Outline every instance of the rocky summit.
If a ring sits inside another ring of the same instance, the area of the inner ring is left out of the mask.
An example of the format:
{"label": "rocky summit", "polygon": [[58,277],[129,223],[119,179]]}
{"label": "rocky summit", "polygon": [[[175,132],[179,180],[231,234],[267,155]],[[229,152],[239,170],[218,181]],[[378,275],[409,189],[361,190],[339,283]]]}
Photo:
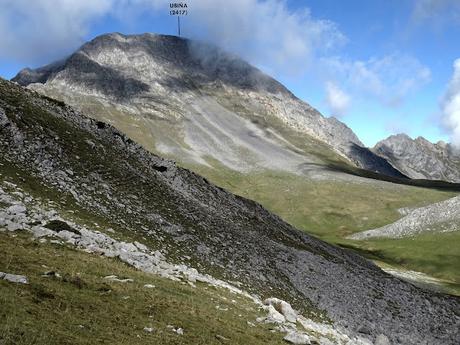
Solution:
{"label": "rocky summit", "polygon": [[[263,303],[266,315],[247,323],[247,329],[255,326],[254,322],[277,324],[277,330],[283,330],[285,341],[298,344],[318,343],[325,344],[458,344],[460,323],[458,298],[431,293],[395,278],[353,252],[333,246],[297,230],[255,202],[234,195],[212,184],[202,177],[178,166],[173,162],[150,153],[111,126],[89,118],[61,102],[43,96],[10,82],[0,80],[0,162],[2,185],[0,191],[1,236],[10,232],[9,241],[21,241],[16,233],[33,237],[14,250],[29,247],[31,253],[49,244],[53,253],[74,246],[85,251],[85,255],[107,256],[104,267],[112,265],[111,257],[115,257],[143,272],[162,275],[178,284],[187,280],[193,285],[200,281],[224,287]],[[107,83],[89,77],[101,68],[92,59],[114,63],[125,60],[122,53],[116,60],[99,47],[109,45],[111,49],[124,44],[143,46],[136,61],[150,58],[143,54],[153,47],[158,51],[172,43],[184,51],[176,59],[162,64],[186,72],[190,66],[181,63],[181,56],[188,52],[187,41],[169,37],[109,35],[91,42],[58,67],[28,73],[30,78],[46,78],[52,83],[69,83],[73,65],[88,68],[75,92],[106,92],[111,89],[118,90],[117,78],[126,79],[129,71],[118,72],[106,67]],[[82,277],[60,277],[49,271],[42,277],[27,277],[29,284],[15,284],[13,289],[28,289],[14,296],[29,304],[33,314],[38,312],[35,305],[44,306],[60,298],[55,290],[49,291],[35,282],[82,291],[86,288]],[[278,84],[257,74],[264,81],[262,90],[256,90],[250,79],[226,77],[226,70],[215,70],[228,84],[219,88],[229,87],[233,83],[248,89],[248,93],[275,93],[287,100],[286,106],[309,108],[289,94]],[[94,288],[97,298],[107,301],[111,294],[121,291],[118,304],[131,300],[126,293],[135,282],[129,277],[105,273],[104,284]],[[139,99],[152,96],[148,92],[156,77],[146,70],[140,78],[151,78],[149,84],[136,79],[124,86]],[[144,323],[137,337],[159,334],[186,337],[190,330],[169,323],[160,332]],[[147,314],[132,315],[152,315],[153,320],[177,303],[153,305]],[[310,108],[306,114],[327,127],[329,122]],[[8,274],[20,274],[21,265],[8,265]],[[214,341],[225,342],[229,335],[216,332]],[[211,86],[211,74],[202,74],[201,83]],[[159,89],[168,92],[166,79],[157,79]],[[82,332],[88,327],[94,333],[95,325],[81,325],[75,332]],[[0,281],[0,288],[5,289],[14,283]],[[213,312],[223,312],[229,308],[218,305]],[[123,290],[106,284],[126,284]],[[172,74],[169,83],[179,83]],[[36,261],[30,267],[43,269]],[[28,255],[17,259],[26,263]],[[61,256],[52,255],[49,260],[55,260]],[[42,250],[40,258],[49,254]],[[114,100],[110,94],[106,102]],[[92,315],[100,311],[95,307]],[[299,327],[310,330],[300,332]],[[130,307],[122,313],[130,313]]]}
{"label": "rocky summit", "polygon": [[[214,166],[218,164],[232,170],[245,172],[263,169],[275,169],[297,174],[305,173],[320,165],[327,165],[330,159],[340,157],[352,165],[391,176],[405,177],[383,158],[365,147],[349,127],[332,117],[326,119],[316,110],[296,97],[278,82],[239,58],[210,45],[173,36],[151,34],[129,35],[114,33],[100,36],[85,44],[68,58],[36,70],[24,69],[12,80],[49,96],[65,101],[99,120],[110,123],[152,152],[165,155],[187,165]],[[313,149],[299,147],[293,138],[301,134],[303,145],[311,140]]]}
{"label": "rocky summit", "polygon": [[412,139],[408,136],[404,134],[397,134],[389,137],[377,143],[373,149],[374,152],[384,158],[389,162],[397,169],[409,177],[415,179],[420,179],[441,180],[460,183],[460,149],[441,141],[434,144],[422,137]]}

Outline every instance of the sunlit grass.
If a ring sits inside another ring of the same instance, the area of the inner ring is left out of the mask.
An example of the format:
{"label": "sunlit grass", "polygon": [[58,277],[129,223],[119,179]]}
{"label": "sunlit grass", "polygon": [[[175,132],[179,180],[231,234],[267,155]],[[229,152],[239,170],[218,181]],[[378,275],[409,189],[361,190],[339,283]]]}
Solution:
{"label": "sunlit grass", "polygon": [[[26,275],[30,281],[29,285],[15,284],[0,280],[0,344],[103,344],[221,344],[216,335],[224,336],[232,344],[282,344],[282,333],[271,333],[265,325],[249,326],[246,321],[254,322],[256,317],[262,315],[252,301],[224,290],[198,283],[196,288],[156,276],[140,272],[115,259],[110,259],[74,250],[61,245],[41,244],[30,240],[26,233],[15,237],[0,232],[0,271]],[[103,276],[114,275],[135,279],[133,283],[119,283],[107,281]],[[184,328],[184,335],[175,334],[167,325]],[[42,276],[46,271],[56,271],[62,277]],[[154,328],[152,333],[145,332],[143,327]],[[145,288],[144,284],[153,284],[155,288]],[[216,306],[228,311],[218,310]]]}

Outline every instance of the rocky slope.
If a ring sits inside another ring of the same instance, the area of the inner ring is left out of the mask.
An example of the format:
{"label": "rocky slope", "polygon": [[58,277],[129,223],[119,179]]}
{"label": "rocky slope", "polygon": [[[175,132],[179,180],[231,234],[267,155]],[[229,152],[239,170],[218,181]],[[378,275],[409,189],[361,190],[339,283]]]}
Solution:
{"label": "rocky slope", "polygon": [[455,148],[449,144],[442,142],[434,144],[421,137],[413,139],[404,134],[397,134],[389,137],[377,143],[373,149],[374,152],[384,158],[400,171],[411,178],[418,179],[443,180],[453,182],[460,182],[460,150]]}
{"label": "rocky slope", "polygon": [[56,101],[48,99],[6,81],[0,81],[0,168],[2,176],[8,176],[33,191],[39,191],[55,204],[91,218],[110,225],[140,239],[150,252],[160,251],[171,265],[184,265],[223,281],[238,281],[237,286],[261,297],[277,297],[287,301],[304,316],[331,320],[334,326],[353,336],[359,335],[372,342],[381,343],[387,338],[394,344],[456,344],[459,337],[459,300],[453,297],[434,295],[403,282],[385,273],[369,262],[352,252],[335,247],[298,231],[254,202],[231,194],[211,184],[201,177],[187,170],[177,167],[174,163],[151,154],[110,126],[85,117],[78,112]]}
{"label": "rocky slope", "polygon": [[382,237],[399,238],[409,236],[413,236],[425,232],[441,232],[460,231],[460,197],[454,197],[454,198],[423,207],[412,209],[401,209],[400,211],[405,216],[394,223],[378,228],[354,234],[349,238],[356,239],[366,239],[374,237]]}
{"label": "rocky slope", "polygon": [[[249,64],[212,46],[172,36],[148,34],[128,36],[116,33],[98,37],[84,45],[67,59],[35,70],[24,69],[13,80],[22,85],[27,85],[47,95],[64,100],[98,119],[112,124],[151,151],[162,154],[184,163],[206,165],[220,164],[235,171],[247,171],[263,169],[274,169],[301,174],[306,164],[327,164],[326,158],[342,156],[356,166],[392,176],[404,176],[382,158],[366,148],[346,125],[334,118],[326,118],[306,103],[299,100],[282,85]],[[299,148],[292,139],[293,133],[303,133],[304,142],[312,141],[313,145],[323,147],[325,154],[319,155],[313,150]]]}
{"label": "rocky slope", "polygon": [[[160,250],[151,251],[148,246],[138,241],[130,242],[117,239],[121,234],[113,229],[102,227],[97,224],[83,225],[73,217],[63,214],[62,209],[52,202],[31,194],[2,176],[0,182],[0,250],[10,242],[22,243],[23,247],[32,242],[43,252],[38,260],[43,268],[49,268],[47,256],[53,255],[47,244],[53,245],[57,255],[76,256],[76,248],[97,258],[84,258],[96,262],[98,257],[115,258],[142,273],[136,275],[136,280],[132,278],[133,269],[127,270],[132,275],[120,277],[115,274],[102,274],[91,279],[104,282],[106,294],[108,287],[116,291],[115,285],[136,285],[139,275],[150,282],[160,283],[167,292],[157,292],[154,284],[144,284],[141,291],[130,291],[130,295],[121,297],[125,300],[133,298],[136,304],[149,304],[150,313],[149,317],[135,311],[129,316],[148,325],[142,328],[143,344],[176,344],[179,337],[186,344],[231,342],[235,344],[278,344],[283,340],[295,344],[309,344],[313,342],[323,345],[338,344],[373,345],[368,339],[360,336],[349,336],[342,327],[304,317],[287,302],[276,298],[268,298],[263,301],[257,296],[241,289],[236,282],[229,283],[201,273],[189,266],[169,263]],[[38,312],[42,318],[39,326],[35,321],[30,325],[25,339],[18,338],[17,333],[25,333],[21,326],[8,327],[12,312],[9,301],[2,304],[2,313],[0,317],[0,341],[7,345],[13,337],[15,344],[27,343],[31,331],[46,330],[46,341],[34,339],[34,343],[59,344],[68,343],[62,339],[70,337],[60,335],[43,320],[50,321],[44,306]],[[57,289],[63,289],[62,284],[70,282],[79,290],[88,290],[88,277],[92,274],[86,269],[81,269],[77,275],[69,276],[67,263],[58,260],[59,271],[48,270],[41,273],[41,280],[54,280],[54,289],[48,291],[42,286],[35,299],[40,300],[45,293],[54,297]],[[153,312],[159,305],[152,306],[152,301],[145,301],[145,290],[153,290],[151,294],[178,304],[184,304],[171,291],[185,290],[181,284],[196,290],[187,292],[194,297],[192,303],[193,312],[183,318],[183,310],[164,313]],[[38,280],[36,275],[29,276],[0,272],[0,279],[10,283],[37,286]],[[208,329],[210,320],[201,320],[199,325],[194,324],[193,320],[198,318],[196,310],[202,302],[211,306],[211,310],[201,307],[200,313],[212,313],[221,325],[218,329]],[[140,338],[139,332],[141,327],[131,324],[113,335],[118,340],[122,337]],[[110,304],[110,315],[100,315],[95,326],[100,327],[123,315],[114,314],[113,308],[119,307],[119,301],[116,306]],[[81,301],[82,292],[73,298],[57,297],[64,303],[71,299],[72,308],[81,309],[88,301]],[[72,336],[71,344],[88,343],[87,334]],[[0,286],[0,294],[9,293],[14,286],[10,285]],[[85,319],[75,317],[76,321],[86,324],[93,323],[92,316]],[[243,323],[242,330],[235,330],[226,323]],[[88,342],[95,343],[102,335],[93,333]],[[384,344],[389,339],[380,333],[377,343]],[[9,251],[9,260],[20,255],[18,250]],[[31,272],[26,262],[15,269]],[[22,324],[25,320],[15,314],[16,323]],[[92,303],[97,304],[100,296],[90,297]],[[65,328],[73,326],[60,320],[61,327]],[[171,342],[171,335],[175,332],[178,337]],[[20,302],[30,308],[27,299]],[[28,289],[22,288],[21,299]],[[29,251],[26,255],[30,257],[36,254]],[[171,322],[165,325],[165,318]],[[231,309],[234,316],[228,315]],[[180,326],[170,325],[178,322]],[[217,293],[206,292],[208,289]],[[131,289],[125,289],[125,294]],[[267,325],[271,331],[266,330]]]}

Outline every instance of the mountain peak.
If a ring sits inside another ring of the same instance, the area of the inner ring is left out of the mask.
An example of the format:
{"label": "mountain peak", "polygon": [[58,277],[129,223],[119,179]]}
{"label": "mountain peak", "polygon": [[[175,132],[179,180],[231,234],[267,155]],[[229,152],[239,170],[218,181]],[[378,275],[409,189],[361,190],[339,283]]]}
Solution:
{"label": "mountain peak", "polygon": [[[275,94],[292,95],[287,89],[278,82],[243,60],[212,45],[175,36],[149,33],[130,35],[126,35],[119,33],[109,33],[98,36],[80,47],[77,51],[64,61],[58,64],[54,63],[36,70],[24,69],[12,80],[24,86],[34,83],[44,83],[64,68],[73,69],[82,74],[92,73],[98,67],[105,70],[103,74],[104,78],[110,78],[110,74],[116,75],[121,73],[128,78],[139,79],[144,82],[158,82],[162,84],[174,83],[176,87],[187,88],[191,86],[180,82],[180,76],[187,75],[193,77],[195,83],[203,83],[208,84],[219,82],[229,86],[257,91],[263,91]],[[112,96],[113,89],[98,88],[107,96]],[[101,82],[94,82],[93,86],[101,86]],[[165,69],[169,70],[167,74],[161,73]],[[67,82],[72,82],[72,78],[68,78]],[[94,78],[93,74],[86,77]]]}
{"label": "mountain peak", "polygon": [[411,178],[417,178],[439,180],[446,180],[452,182],[460,182],[460,158],[451,145],[441,141],[435,144],[420,136],[413,140],[405,134],[393,135],[377,143],[372,150],[392,163],[391,164]]}
{"label": "mountain peak", "polygon": [[[283,85],[244,60],[213,45],[174,36],[152,34],[124,35],[117,32],[99,36],[86,43],[64,61],[34,70],[23,70],[13,80],[24,86],[30,85],[36,90],[65,101],[77,107],[88,104],[95,104],[101,120],[120,124],[120,119],[115,114],[121,111],[135,114],[134,123],[145,117],[148,123],[145,135],[134,134],[134,139],[143,142],[158,130],[151,125],[152,118],[161,118],[174,123],[174,132],[165,137],[164,131],[154,136],[155,144],[145,142],[155,152],[165,153],[176,152],[175,159],[191,160],[202,165],[210,157],[235,170],[246,170],[255,164],[297,173],[304,168],[298,168],[311,160],[310,153],[301,158],[292,144],[287,151],[285,138],[273,145],[273,138],[262,138],[259,143],[254,142],[254,133],[266,133],[267,129],[257,127],[256,123],[270,123],[272,131],[281,124],[288,129],[318,140],[329,146],[327,150],[346,158],[356,166],[392,176],[405,177],[383,159],[365,148],[353,131],[337,119],[324,117],[314,108],[297,98]],[[253,152],[255,157],[241,163],[241,150]],[[171,137],[182,139],[171,144]],[[88,113],[95,113],[94,109],[87,109]],[[279,160],[273,160],[273,156],[280,156]],[[267,147],[273,148],[269,153]]]}
{"label": "mountain peak", "polygon": [[399,134],[394,134],[389,136],[386,140],[399,140],[410,141],[413,139],[410,136],[405,133],[397,133]]}

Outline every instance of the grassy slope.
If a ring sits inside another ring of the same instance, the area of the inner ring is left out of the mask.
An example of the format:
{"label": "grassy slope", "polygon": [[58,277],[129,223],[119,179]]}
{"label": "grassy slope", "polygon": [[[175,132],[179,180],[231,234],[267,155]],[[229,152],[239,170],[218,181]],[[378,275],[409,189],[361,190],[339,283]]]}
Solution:
{"label": "grassy slope", "polygon": [[[77,251],[62,245],[42,244],[30,240],[28,234],[13,236],[0,232],[0,271],[26,275],[31,280],[29,285],[15,284],[0,280],[0,344],[12,344],[132,344],[136,343],[149,344],[221,344],[216,335],[226,337],[233,344],[282,344],[282,334],[271,333],[266,325],[248,326],[247,321],[254,321],[259,314],[252,302],[221,289],[214,288],[198,283],[196,288],[169,280],[137,271],[119,261]],[[109,282],[102,277],[113,274],[134,279],[132,283]],[[167,324],[184,328],[184,335],[180,336],[168,329]],[[47,271],[57,271],[63,278],[41,276]],[[152,327],[156,330],[152,333],[143,332],[143,327]],[[155,284],[155,289],[144,288],[144,284]],[[216,310],[217,305],[229,311]]]}

